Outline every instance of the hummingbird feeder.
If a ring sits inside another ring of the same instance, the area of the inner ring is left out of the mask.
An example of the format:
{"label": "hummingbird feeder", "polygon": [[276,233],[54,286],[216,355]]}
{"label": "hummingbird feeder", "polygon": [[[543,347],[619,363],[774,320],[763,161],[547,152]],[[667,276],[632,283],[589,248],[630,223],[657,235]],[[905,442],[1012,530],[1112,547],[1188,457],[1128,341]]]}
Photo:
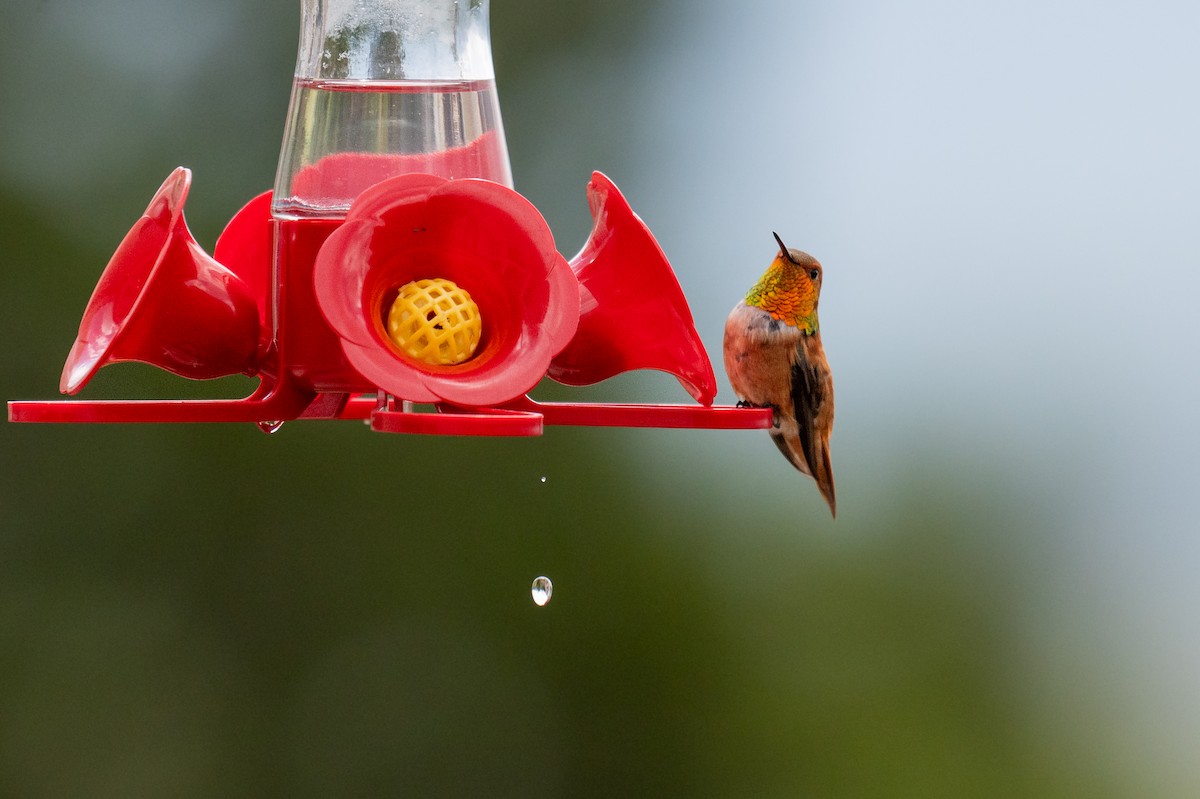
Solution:
{"label": "hummingbird feeder", "polygon": [[[545,424],[728,429],[765,428],[771,424],[771,409],[714,406],[715,376],[673,269],[656,241],[613,182],[597,171],[586,186],[594,227],[582,250],[569,261],[560,254],[542,214],[514,189],[493,74],[487,0],[304,0],[296,71],[274,189],[251,199],[227,224],[210,256],[194,241],[183,216],[192,173],[181,166],[169,175],[111,258],[91,296],[61,376],[61,392],[74,396],[106,363],[141,361],[196,380],[246,373],[260,381],[250,396],[234,399],[10,401],[12,422],[253,422],[268,430],[295,419],[361,419],[378,432],[538,436]],[[538,402],[527,395],[544,376],[570,386],[585,386],[634,369],[657,369],[674,375],[696,403],[676,405]]]}

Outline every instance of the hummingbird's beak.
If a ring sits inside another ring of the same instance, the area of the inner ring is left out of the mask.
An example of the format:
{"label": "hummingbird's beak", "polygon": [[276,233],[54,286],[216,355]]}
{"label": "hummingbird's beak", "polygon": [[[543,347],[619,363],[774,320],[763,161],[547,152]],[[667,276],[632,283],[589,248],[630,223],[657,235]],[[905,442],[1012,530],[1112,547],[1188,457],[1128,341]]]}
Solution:
{"label": "hummingbird's beak", "polygon": [[785,259],[792,263],[796,263],[790,254],[790,252],[777,233],[773,232],[773,235],[780,248],[781,254]]}

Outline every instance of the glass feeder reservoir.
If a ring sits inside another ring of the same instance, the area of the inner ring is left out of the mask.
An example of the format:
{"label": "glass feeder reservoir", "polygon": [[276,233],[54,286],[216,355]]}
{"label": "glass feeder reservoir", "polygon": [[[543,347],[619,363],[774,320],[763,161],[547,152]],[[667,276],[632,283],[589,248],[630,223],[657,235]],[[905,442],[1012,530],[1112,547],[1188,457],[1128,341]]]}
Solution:
{"label": "glass feeder reservoir", "polygon": [[512,178],[496,90],[490,43],[489,0],[303,0],[301,30],[296,70],[271,210],[278,218],[341,218],[360,192],[386,178],[405,173],[426,173],[445,178],[485,178],[512,188]]}

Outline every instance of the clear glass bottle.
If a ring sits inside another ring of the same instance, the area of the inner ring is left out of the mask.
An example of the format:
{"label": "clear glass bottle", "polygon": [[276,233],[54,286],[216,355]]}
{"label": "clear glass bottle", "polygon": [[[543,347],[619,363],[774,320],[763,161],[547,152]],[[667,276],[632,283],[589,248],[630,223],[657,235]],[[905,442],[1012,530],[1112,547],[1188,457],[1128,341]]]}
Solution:
{"label": "clear glass bottle", "polygon": [[355,197],[369,186],[397,174],[420,172],[451,178],[477,177],[512,186],[511,172],[495,86],[489,31],[489,0],[302,0],[301,34],[295,76],[272,204],[273,216],[293,219],[342,217]]}

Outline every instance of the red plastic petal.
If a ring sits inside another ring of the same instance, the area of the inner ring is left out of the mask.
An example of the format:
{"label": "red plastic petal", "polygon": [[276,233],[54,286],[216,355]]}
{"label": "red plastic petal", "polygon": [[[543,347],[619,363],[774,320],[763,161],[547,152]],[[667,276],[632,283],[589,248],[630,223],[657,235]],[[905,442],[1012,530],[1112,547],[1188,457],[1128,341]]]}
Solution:
{"label": "red plastic petal", "polygon": [[273,245],[271,222],[271,210],[272,192],[268,191],[258,195],[241,208],[227,224],[217,241],[213,251],[213,258],[243,280],[249,294],[258,301],[261,328],[269,332],[268,306],[274,287],[272,271]]}

